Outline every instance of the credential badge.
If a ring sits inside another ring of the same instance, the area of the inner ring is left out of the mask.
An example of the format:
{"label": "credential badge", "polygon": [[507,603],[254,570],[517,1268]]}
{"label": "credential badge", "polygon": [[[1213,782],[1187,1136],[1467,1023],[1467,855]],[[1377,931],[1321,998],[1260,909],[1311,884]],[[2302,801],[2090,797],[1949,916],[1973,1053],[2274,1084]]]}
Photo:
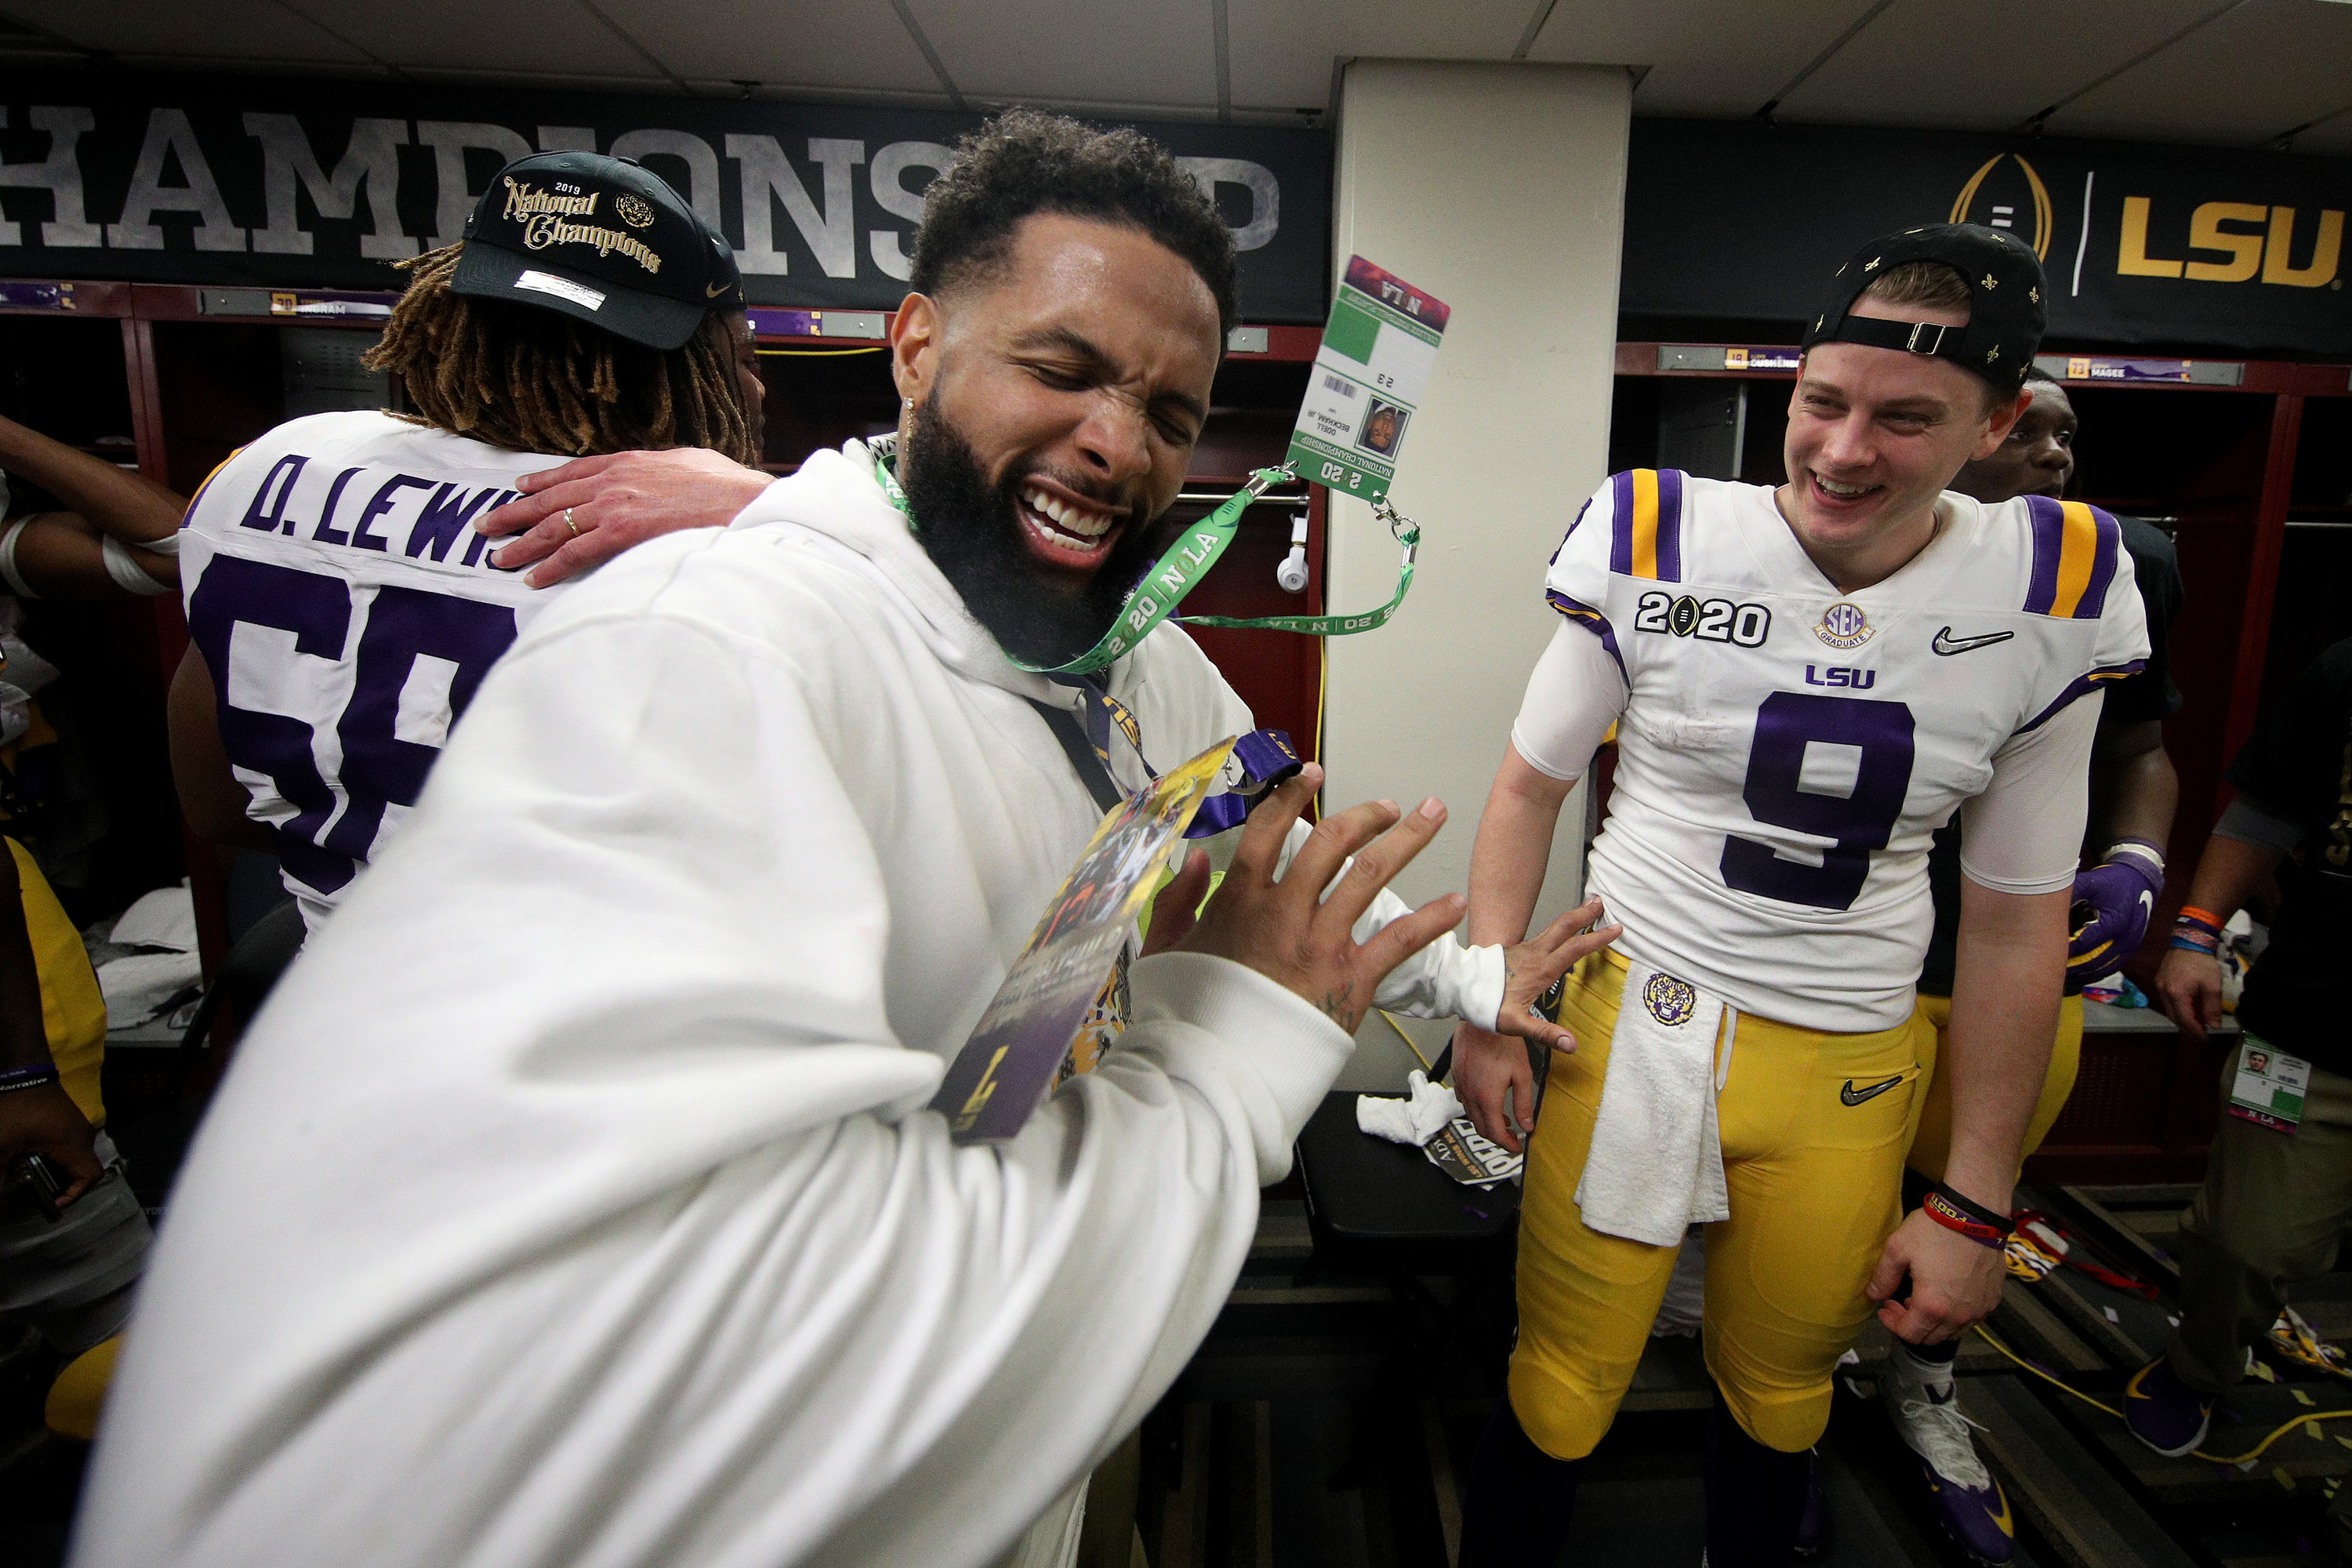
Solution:
{"label": "credential badge", "polygon": [[1865,614],[1858,605],[1845,602],[1832,605],[1825,613],[1823,620],[1813,628],[1816,635],[1824,644],[1841,650],[1849,650],[1866,643],[1876,630],[1868,624]]}
{"label": "credential badge", "polygon": [[1662,1025],[1675,1026],[1684,1024],[1693,1016],[1696,1009],[1696,994],[1695,988],[1688,983],[1663,973],[1654,973],[1643,987],[1643,1001],[1650,1015]]}

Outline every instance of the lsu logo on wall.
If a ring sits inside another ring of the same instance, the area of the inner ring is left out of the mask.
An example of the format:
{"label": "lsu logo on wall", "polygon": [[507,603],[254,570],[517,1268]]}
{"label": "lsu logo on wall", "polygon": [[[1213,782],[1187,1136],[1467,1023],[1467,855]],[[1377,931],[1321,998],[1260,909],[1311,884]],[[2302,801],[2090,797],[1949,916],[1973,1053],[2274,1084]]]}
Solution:
{"label": "lsu logo on wall", "polygon": [[2008,231],[2031,245],[2039,258],[2047,261],[2054,226],[2052,198],[2039,173],[2025,158],[2012,153],[2001,153],[1985,161],[1966,182],[1953,204],[1948,222],[1971,223]]}
{"label": "lsu logo on wall", "polygon": [[2295,207],[2226,201],[2208,201],[2195,206],[2182,225],[2177,202],[2160,212],[2150,195],[2126,195],[2124,199],[2116,272],[2119,275],[2224,283],[2253,281],[2306,289],[2342,289],[2339,272],[2346,214],[2342,209],[2316,209],[2315,219],[2299,216]]}

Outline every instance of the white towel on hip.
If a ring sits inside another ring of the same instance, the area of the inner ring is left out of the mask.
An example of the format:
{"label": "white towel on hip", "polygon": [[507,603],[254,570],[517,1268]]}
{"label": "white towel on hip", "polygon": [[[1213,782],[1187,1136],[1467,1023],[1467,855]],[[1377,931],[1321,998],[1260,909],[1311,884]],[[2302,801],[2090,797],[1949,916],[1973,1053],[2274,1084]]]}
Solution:
{"label": "white towel on hip", "polygon": [[1658,1247],[1679,1245],[1687,1227],[1729,1218],[1717,1116],[1717,1094],[1727,1073],[1738,1014],[1729,1005],[1661,970],[1636,962],[1629,966],[1610,1050],[1600,1109],[1575,1198],[1587,1226]]}

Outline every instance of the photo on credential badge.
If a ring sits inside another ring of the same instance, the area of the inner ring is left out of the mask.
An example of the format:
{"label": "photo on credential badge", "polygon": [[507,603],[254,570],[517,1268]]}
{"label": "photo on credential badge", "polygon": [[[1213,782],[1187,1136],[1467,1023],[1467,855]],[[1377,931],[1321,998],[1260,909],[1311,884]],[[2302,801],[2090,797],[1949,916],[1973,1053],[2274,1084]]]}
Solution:
{"label": "photo on credential badge", "polygon": [[1444,302],[1360,257],[1351,258],[1331,305],[1314,374],[1295,427],[1287,459],[1301,477],[1369,501],[1387,494],[1408,424],[1423,395],[1451,311]]}
{"label": "photo on credential badge", "polygon": [[948,1116],[954,1142],[1000,1142],[1016,1135],[1049,1089],[1147,900],[1159,889],[1159,875],[1221,773],[1235,739],[1229,737],[1156,779],[1107,816],[1069,876],[1066,878],[967,1042],[954,1059],[929,1108]]}

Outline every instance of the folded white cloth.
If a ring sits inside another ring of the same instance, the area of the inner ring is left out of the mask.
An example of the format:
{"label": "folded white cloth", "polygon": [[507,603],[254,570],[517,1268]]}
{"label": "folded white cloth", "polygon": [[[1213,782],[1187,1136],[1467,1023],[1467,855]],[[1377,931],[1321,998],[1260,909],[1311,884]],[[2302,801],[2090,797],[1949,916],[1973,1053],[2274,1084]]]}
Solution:
{"label": "folded white cloth", "polygon": [[1421,1070],[1413,1070],[1408,1075],[1409,1098],[1404,1100],[1367,1095],[1358,1096],[1357,1116],[1360,1131],[1394,1142],[1417,1146],[1425,1144],[1454,1118],[1463,1115],[1465,1110],[1450,1086],[1431,1083]]}
{"label": "folded white cloth", "polygon": [[1612,1035],[1601,1106],[1575,1197],[1587,1226],[1658,1247],[1678,1245],[1688,1226],[1728,1219],[1716,1097],[1728,1070],[1738,1013],[1724,1002],[1663,971],[1637,963],[1630,965]]}
{"label": "folded white cloth", "polygon": [[144,1022],[163,1012],[174,997],[198,983],[201,977],[200,957],[194,952],[163,952],[130,953],[100,965],[96,972],[106,1005],[109,1028],[121,1028]]}
{"label": "folded white cloth", "polygon": [[179,885],[153,889],[139,898],[118,918],[107,939],[118,946],[163,948],[180,952],[194,952],[199,944],[190,885],[184,880]]}

